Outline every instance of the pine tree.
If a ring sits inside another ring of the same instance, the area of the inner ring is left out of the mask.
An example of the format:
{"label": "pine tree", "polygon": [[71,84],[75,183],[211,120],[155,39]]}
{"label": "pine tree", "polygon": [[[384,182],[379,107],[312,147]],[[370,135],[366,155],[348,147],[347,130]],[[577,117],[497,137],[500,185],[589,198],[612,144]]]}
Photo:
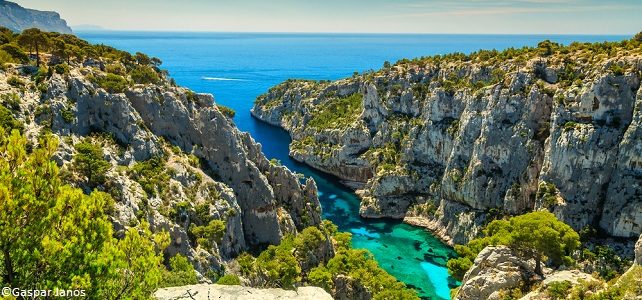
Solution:
{"label": "pine tree", "polygon": [[90,299],[147,299],[160,283],[164,271],[162,251],[169,243],[168,233],[152,234],[146,222],[137,228],[129,228],[123,240],[116,240],[107,214],[113,209],[113,201],[108,194],[96,191],[87,196],[79,189],[61,183],[56,164],[50,159],[57,148],[57,141],[51,137],[41,138],[33,152],[27,153],[27,140],[15,129],[9,136],[0,126],[0,270],[2,274],[1,285],[26,289],[84,289]]}

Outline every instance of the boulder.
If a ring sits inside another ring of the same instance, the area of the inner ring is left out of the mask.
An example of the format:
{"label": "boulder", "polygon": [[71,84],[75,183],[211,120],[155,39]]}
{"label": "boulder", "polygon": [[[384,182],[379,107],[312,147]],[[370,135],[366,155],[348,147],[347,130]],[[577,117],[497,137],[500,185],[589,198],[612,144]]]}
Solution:
{"label": "boulder", "polygon": [[514,252],[508,248],[502,246],[494,247],[490,246],[483,249],[476,258],[473,265],[465,275],[455,298],[457,300],[466,300],[489,299],[494,293],[496,297],[499,291],[523,287],[534,276],[534,263],[526,261],[516,256]]}

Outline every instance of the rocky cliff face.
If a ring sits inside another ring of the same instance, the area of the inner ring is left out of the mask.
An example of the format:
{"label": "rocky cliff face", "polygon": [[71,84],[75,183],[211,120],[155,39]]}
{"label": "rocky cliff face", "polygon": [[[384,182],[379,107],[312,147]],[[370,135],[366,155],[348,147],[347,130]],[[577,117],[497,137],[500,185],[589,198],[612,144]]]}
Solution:
{"label": "rocky cliff face", "polygon": [[642,92],[642,52],[638,41],[589,45],[577,44],[568,47],[546,44],[539,48],[501,52],[484,51],[468,56],[458,54],[399,62],[381,70],[334,82],[289,81],[277,86],[258,98],[252,112],[257,119],[285,128],[292,136],[290,155],[300,161],[356,184],[361,200],[361,214],[366,217],[410,218],[456,243],[465,243],[477,234],[484,221],[502,214],[519,214],[538,209],[548,209],[577,230],[588,226],[599,227],[612,236],[632,238],[642,233]]}
{"label": "rocky cliff face", "polygon": [[641,266],[642,266],[642,233],[639,238],[637,243],[635,243],[635,263]]}
{"label": "rocky cliff face", "polygon": [[[246,133],[240,132],[231,120],[218,110],[211,95],[196,94],[184,88],[173,86],[166,80],[154,85],[136,85],[127,89],[122,93],[109,93],[89,79],[102,73],[98,67],[84,66],[73,66],[68,73],[60,74],[54,73],[35,83],[29,68],[7,67],[6,71],[0,71],[0,97],[3,106],[12,107],[13,115],[25,124],[25,134],[34,144],[42,133],[51,132],[60,138],[60,146],[55,158],[69,181],[84,188],[90,189],[71,169],[73,159],[76,154],[75,145],[84,140],[102,146],[104,157],[111,165],[105,182],[96,188],[112,193],[117,205],[111,216],[116,230],[120,234],[129,227],[144,221],[149,222],[154,231],[167,230],[171,236],[171,244],[166,251],[169,257],[179,253],[189,258],[201,273],[221,270],[221,264],[245,250],[279,243],[283,236],[320,223],[320,205],[317,198],[315,182],[310,178],[303,182],[285,167],[272,165],[261,152],[261,147]],[[221,240],[210,244],[198,244],[190,233],[190,225],[203,223],[204,218],[225,221],[225,232]],[[153,168],[143,179],[137,173],[144,168]]]}
{"label": "rocky cliff face", "polygon": [[33,28],[37,28],[45,31],[65,33],[72,33],[71,28],[67,25],[66,21],[62,19],[58,13],[54,12],[33,10],[24,8],[17,4],[9,1],[0,0],[0,26],[6,27],[16,32],[20,32],[26,29]]}

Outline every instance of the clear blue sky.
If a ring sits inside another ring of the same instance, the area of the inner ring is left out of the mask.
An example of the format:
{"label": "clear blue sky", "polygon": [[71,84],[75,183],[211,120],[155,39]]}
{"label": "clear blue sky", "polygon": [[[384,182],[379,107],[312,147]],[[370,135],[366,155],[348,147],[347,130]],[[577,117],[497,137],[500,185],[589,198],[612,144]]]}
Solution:
{"label": "clear blue sky", "polygon": [[357,32],[380,33],[523,33],[628,34],[642,31],[642,0],[426,0],[216,0],[193,0],[173,1],[151,0],[115,0],[111,1],[81,0],[13,0],[23,6],[36,9],[57,11],[72,25],[97,25],[108,29],[123,30],[188,31],[307,32]]}

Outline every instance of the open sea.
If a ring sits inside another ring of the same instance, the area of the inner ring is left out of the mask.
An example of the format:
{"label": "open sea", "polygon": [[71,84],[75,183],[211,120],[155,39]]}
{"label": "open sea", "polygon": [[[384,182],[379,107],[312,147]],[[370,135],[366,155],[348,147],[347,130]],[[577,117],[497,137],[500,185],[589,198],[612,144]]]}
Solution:
{"label": "open sea", "polygon": [[575,41],[586,42],[617,41],[631,37],[623,36],[561,35],[425,35],[403,34],[299,34],[277,33],[190,33],[168,32],[76,32],[80,37],[94,43],[101,43],[132,52],[142,52],[161,59],[164,67],[178,83],[199,92],[214,94],[217,103],[232,107],[236,112],[235,123],[243,131],[247,131],[261,144],[268,159],[275,158],[292,170],[313,177],[317,183],[324,217],[333,221],[341,230],[353,233],[353,248],[367,248],[385,270],[417,291],[423,299],[450,299],[450,289],[458,284],[448,273],[445,267],[447,259],[454,254],[452,250],[424,230],[392,220],[366,220],[358,217],[359,200],[352,191],[344,187],[334,178],[297,163],[288,157],[289,135],[284,131],[253,119],[249,112],[256,97],[265,92],[272,86],[291,78],[322,80],[334,80],[351,76],[354,72],[380,68],[385,61],[395,62],[400,59],[456,52],[467,53],[481,49],[504,49],[510,47],[536,46],[538,42],[546,39],[565,44]]}

